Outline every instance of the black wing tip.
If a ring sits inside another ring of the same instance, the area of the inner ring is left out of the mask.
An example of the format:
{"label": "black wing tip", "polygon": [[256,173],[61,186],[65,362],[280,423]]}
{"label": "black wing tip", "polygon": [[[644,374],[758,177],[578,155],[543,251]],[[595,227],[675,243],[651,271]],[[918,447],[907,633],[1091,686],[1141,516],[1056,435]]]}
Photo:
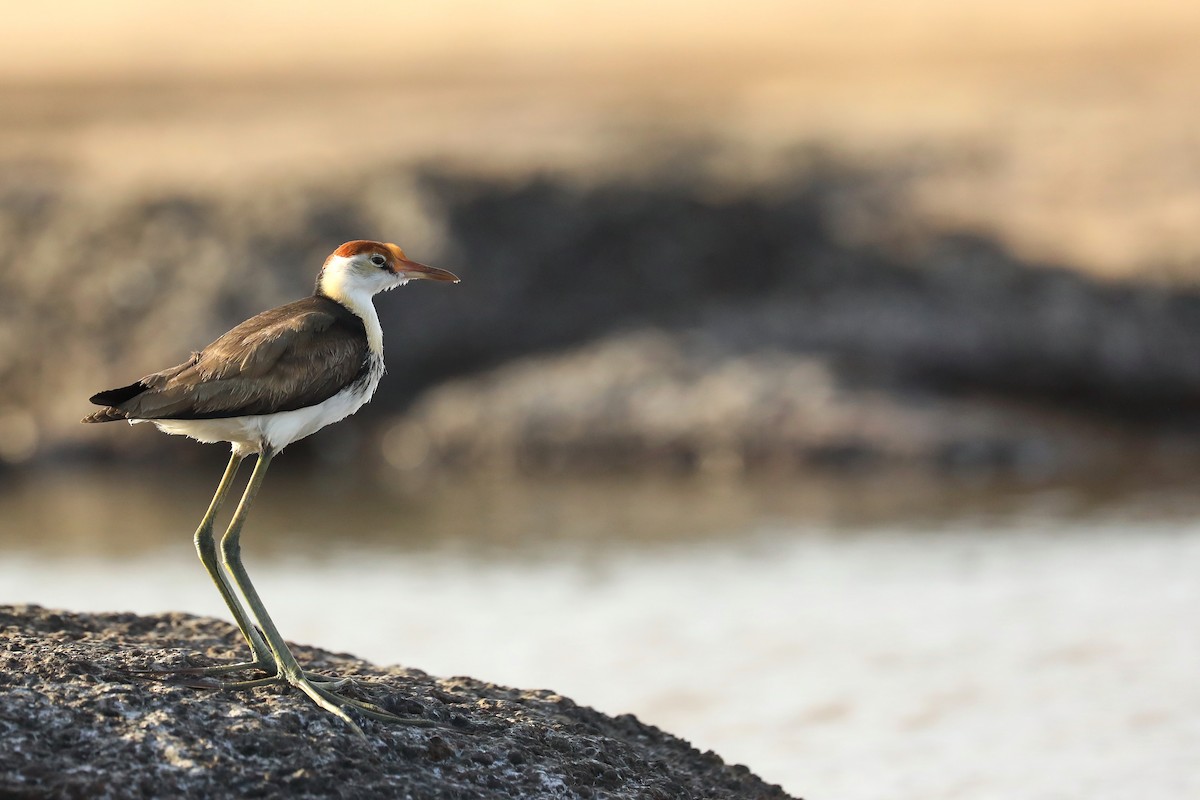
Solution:
{"label": "black wing tip", "polygon": [[128,419],[128,412],[120,410],[119,406],[138,396],[150,387],[139,381],[129,385],[96,393],[89,398],[89,402],[105,407],[83,418],[81,423],[100,423]]}
{"label": "black wing tip", "polygon": [[150,387],[139,381],[127,386],[103,391],[92,395],[88,401],[94,404],[105,406],[118,406],[132,399]]}

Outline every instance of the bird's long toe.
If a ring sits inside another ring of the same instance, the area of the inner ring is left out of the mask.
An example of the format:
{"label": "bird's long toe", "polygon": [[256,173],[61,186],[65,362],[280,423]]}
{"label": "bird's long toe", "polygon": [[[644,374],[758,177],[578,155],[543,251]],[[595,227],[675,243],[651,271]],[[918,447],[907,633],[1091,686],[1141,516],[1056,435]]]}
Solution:
{"label": "bird's long toe", "polygon": [[355,714],[380,722],[421,727],[430,727],[434,722],[421,718],[400,716],[385,709],[376,703],[339,694],[337,690],[349,688],[361,689],[363,684],[350,678],[336,678],[304,672],[293,674],[285,674],[279,679],[287,683],[305,694],[319,706],[348,722],[357,732],[361,733],[361,729],[349,714]]}
{"label": "bird's long toe", "polygon": [[139,677],[156,678],[167,678],[177,676],[218,678],[242,672],[257,671],[272,677],[278,674],[278,668],[273,662],[251,661],[199,666],[173,667],[156,667],[144,669],[126,669],[128,673]]}

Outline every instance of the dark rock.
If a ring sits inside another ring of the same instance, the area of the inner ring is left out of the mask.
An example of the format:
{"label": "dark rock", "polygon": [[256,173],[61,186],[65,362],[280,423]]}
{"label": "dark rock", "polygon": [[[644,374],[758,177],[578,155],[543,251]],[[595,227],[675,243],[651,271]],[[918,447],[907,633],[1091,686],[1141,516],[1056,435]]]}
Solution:
{"label": "dark rock", "polygon": [[0,606],[0,736],[0,797],[156,797],[487,798],[788,798],[782,790],[627,715],[614,719],[549,692],[511,689],[467,678],[436,679],[416,669],[376,667],[350,657],[294,645],[299,660],[318,669],[362,678],[362,695],[386,706],[418,709],[435,727],[419,728],[364,722],[369,742],[356,738],[346,726],[293,692],[267,688],[233,692],[206,690],[132,676],[127,670],[184,663],[186,655],[197,652],[212,660],[237,658],[225,623],[176,614],[145,618],[130,614],[74,614],[27,606]]}

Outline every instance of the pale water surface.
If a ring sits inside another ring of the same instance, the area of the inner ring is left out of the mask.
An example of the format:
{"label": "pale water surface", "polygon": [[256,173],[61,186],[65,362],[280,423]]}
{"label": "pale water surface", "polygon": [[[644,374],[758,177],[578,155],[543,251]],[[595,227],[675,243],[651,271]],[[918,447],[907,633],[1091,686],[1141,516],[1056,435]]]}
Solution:
{"label": "pale water surface", "polygon": [[[429,485],[395,493],[332,487],[292,475],[271,484],[246,533],[249,569],[287,638],[444,675],[464,674],[515,686],[552,688],[612,714],[631,712],[809,798],[1200,798],[1200,524],[1192,521],[1193,500],[1176,492],[1117,498],[1073,492],[1010,492],[901,483],[886,491],[846,482],[511,484]],[[27,602],[78,610],[183,611],[228,616],[191,550],[190,530],[205,503],[207,487],[187,481],[60,475],[9,483],[0,496],[0,602]]]}

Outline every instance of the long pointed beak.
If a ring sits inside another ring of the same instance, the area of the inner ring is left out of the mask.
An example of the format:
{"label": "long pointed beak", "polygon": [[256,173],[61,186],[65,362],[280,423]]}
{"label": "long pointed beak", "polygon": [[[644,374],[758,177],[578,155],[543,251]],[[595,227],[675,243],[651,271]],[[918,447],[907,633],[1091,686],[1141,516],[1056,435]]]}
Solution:
{"label": "long pointed beak", "polygon": [[446,270],[429,266],[413,261],[405,259],[397,259],[397,273],[409,279],[424,279],[448,282],[459,283],[460,279],[452,273]]}

